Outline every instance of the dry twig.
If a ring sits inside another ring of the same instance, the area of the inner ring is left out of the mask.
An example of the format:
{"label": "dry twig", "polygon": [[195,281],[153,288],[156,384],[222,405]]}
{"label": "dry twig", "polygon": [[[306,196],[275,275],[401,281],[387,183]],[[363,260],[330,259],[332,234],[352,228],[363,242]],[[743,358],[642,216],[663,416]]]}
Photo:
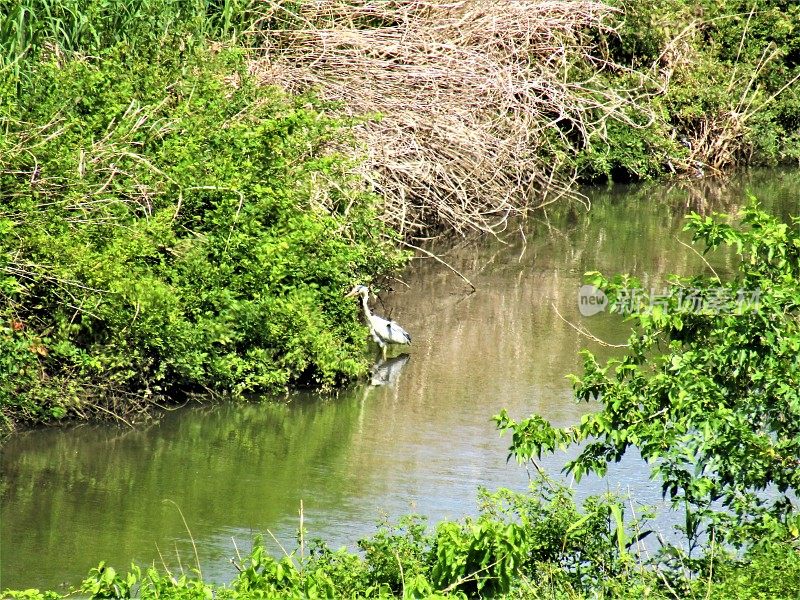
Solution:
{"label": "dry twig", "polygon": [[[346,116],[381,115],[375,119],[362,121],[355,130],[367,154],[362,172],[385,200],[383,218],[408,238],[437,226],[463,233],[470,230],[501,232],[509,218],[547,201],[546,197],[577,197],[557,152],[549,152],[554,135],[568,141],[569,147],[582,148],[591,136],[604,135],[606,121],[612,118],[638,128],[649,120],[646,115],[634,124],[628,114],[640,114],[633,93],[613,92],[595,84],[595,77],[610,65],[591,54],[590,31],[613,33],[608,18],[616,9],[592,0],[460,0],[456,2],[415,0],[314,0],[300,4],[274,0],[252,34],[262,52],[251,64],[251,72],[264,84],[274,84],[295,93],[312,89],[328,100],[341,102]],[[589,80],[574,81],[572,64],[591,64]]]}

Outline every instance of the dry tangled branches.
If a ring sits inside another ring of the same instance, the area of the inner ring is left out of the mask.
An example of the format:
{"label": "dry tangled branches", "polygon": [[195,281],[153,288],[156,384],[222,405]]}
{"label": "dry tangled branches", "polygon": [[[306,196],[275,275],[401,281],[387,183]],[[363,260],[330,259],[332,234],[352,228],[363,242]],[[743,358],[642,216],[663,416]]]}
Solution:
{"label": "dry tangled branches", "polygon": [[[602,135],[608,118],[626,121],[636,98],[605,90],[592,80],[608,65],[592,54],[591,31],[611,32],[607,23],[614,8],[592,0],[314,0],[298,4],[275,0],[266,12],[258,36],[259,56],[251,65],[252,72],[265,84],[277,84],[295,93],[313,88],[326,99],[341,101],[349,115],[381,115],[360,125],[357,132],[366,149],[365,173],[385,200],[384,218],[409,238],[438,225],[461,232],[469,230],[499,231],[510,216],[565,196],[579,197],[572,188],[563,148],[581,148],[592,135]],[[590,66],[588,78],[576,82],[574,65]]]}

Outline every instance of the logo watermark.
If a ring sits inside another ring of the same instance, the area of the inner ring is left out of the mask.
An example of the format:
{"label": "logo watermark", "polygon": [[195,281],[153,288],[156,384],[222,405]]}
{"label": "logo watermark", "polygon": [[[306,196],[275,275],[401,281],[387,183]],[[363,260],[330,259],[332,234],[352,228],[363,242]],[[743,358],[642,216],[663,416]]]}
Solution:
{"label": "logo watermark", "polygon": [[732,290],[724,287],[710,288],[690,288],[674,290],[667,289],[659,292],[653,287],[649,291],[639,288],[621,288],[617,291],[616,300],[613,305],[609,305],[609,300],[604,291],[592,285],[582,285],[578,291],[578,307],[581,314],[588,317],[604,311],[610,306],[609,312],[625,315],[649,313],[659,306],[664,313],[727,314],[740,314],[758,311],[760,304],[761,290],[757,288]]}
{"label": "logo watermark", "polygon": [[605,293],[601,290],[592,285],[584,285],[579,289],[578,296],[578,306],[580,313],[584,316],[592,316],[605,310],[608,303],[608,299]]}

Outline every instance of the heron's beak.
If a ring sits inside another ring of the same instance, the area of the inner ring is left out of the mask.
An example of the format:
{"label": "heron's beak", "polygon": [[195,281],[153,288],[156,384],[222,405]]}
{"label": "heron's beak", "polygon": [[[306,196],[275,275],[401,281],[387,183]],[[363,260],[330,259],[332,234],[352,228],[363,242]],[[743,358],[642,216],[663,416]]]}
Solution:
{"label": "heron's beak", "polygon": [[354,289],[353,289],[344,296],[346,298],[355,297],[353,296],[357,295],[357,291]]}

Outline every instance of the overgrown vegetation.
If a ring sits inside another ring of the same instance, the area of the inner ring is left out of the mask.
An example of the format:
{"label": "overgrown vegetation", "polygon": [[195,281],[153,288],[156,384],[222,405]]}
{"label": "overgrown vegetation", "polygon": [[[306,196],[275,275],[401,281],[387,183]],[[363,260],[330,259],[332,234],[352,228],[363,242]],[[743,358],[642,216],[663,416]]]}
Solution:
{"label": "overgrown vegetation", "polygon": [[[637,71],[648,71],[658,86],[654,91],[653,106],[662,111],[673,138],[688,149],[685,168],[694,169],[699,174],[715,174],[726,168],[743,164],[773,164],[779,161],[800,161],[800,84],[800,37],[796,25],[800,16],[800,3],[783,1],[733,2],[656,0],[643,3],[621,3],[625,16],[618,31],[619,38],[607,40],[607,56],[613,61]],[[615,146],[631,135],[620,132],[622,138],[609,137],[608,151],[613,155]]]}
{"label": "overgrown vegetation", "polygon": [[346,137],[348,124],[326,115],[326,107],[311,96],[288,96],[277,89],[254,85],[241,52],[200,49],[178,54],[171,49],[140,54],[122,44],[95,57],[62,59],[54,55],[29,66],[25,77],[5,76],[2,106],[0,241],[0,355],[4,376],[0,382],[3,424],[110,412],[122,417],[159,396],[206,389],[241,393],[257,389],[276,390],[298,381],[326,385],[362,373],[363,332],[357,324],[354,307],[340,299],[350,284],[395,269],[402,257],[393,247],[390,232],[375,223],[374,198],[350,172],[352,159],[330,150],[330,140]]}
{"label": "overgrown vegetation", "polygon": [[[712,599],[745,598],[795,599],[800,582],[800,553],[789,543],[766,544],[738,556],[713,545],[704,557],[651,566],[640,541],[650,533],[644,519],[625,522],[626,503],[610,494],[588,498],[580,510],[573,501],[571,491],[546,479],[539,479],[527,494],[505,490],[481,495],[481,516],[460,522],[445,521],[430,529],[421,517],[410,515],[394,523],[383,523],[375,535],[359,542],[360,552],[330,549],[320,540],[298,546],[292,553],[276,559],[259,539],[248,557],[232,561],[237,574],[227,586],[204,581],[198,574],[173,573],[165,566],[144,569],[134,565],[124,573],[102,562],[90,572],[77,592],[93,598],[231,598],[461,598],[494,597],[540,600],[605,598],[670,600],[699,597]],[[4,591],[3,598],[41,600],[63,597],[55,592]]]}
{"label": "overgrown vegetation", "polygon": [[343,101],[347,111],[381,114],[382,119],[365,123],[357,133],[370,150],[365,168],[386,201],[385,219],[399,230],[415,236],[435,225],[448,229],[496,231],[505,227],[509,216],[565,197],[575,199],[574,181],[630,181],[674,174],[685,176],[712,175],[737,165],[800,160],[799,3],[778,1],[738,2],[655,0],[646,2],[536,1],[380,2],[326,0],[299,4],[287,1],[270,3],[272,17],[290,21],[288,26],[257,32],[265,58],[254,62],[261,78],[296,90],[315,89],[327,98]]}
{"label": "overgrown vegetation", "polygon": [[247,0],[175,2],[75,0],[6,0],[0,13],[0,188],[1,342],[4,374],[0,386],[3,430],[17,422],[124,412],[160,395],[207,389],[242,392],[308,381],[327,385],[362,372],[354,308],[339,303],[339,289],[386,274],[401,263],[391,236],[412,237],[435,228],[497,230],[511,215],[574,193],[574,180],[649,178],[665,173],[714,172],[733,164],[798,159],[800,121],[798,4],[760,1],[752,6],[671,0],[617,6],[591,1],[457,3],[393,2],[258,2]]}
{"label": "overgrown vegetation", "polygon": [[593,35],[613,35],[615,9],[598,1],[521,2],[510,0],[495,2],[354,1],[328,0],[306,3],[276,2],[275,14],[297,14],[294,27],[258,32],[264,46],[264,57],[254,63],[260,78],[295,90],[318,89],[324,97],[343,102],[344,110],[358,114],[378,113],[382,118],[364,123],[356,132],[370,150],[364,168],[386,202],[385,217],[395,228],[410,235],[419,235],[435,225],[462,232],[475,228],[490,231],[501,228],[509,216],[525,208],[538,195],[543,203],[576,195],[568,182],[575,168],[570,155],[588,139],[614,122],[636,130],[651,120],[647,103],[638,103],[636,90],[616,89],[601,92],[597,83],[606,67],[592,55]]}

